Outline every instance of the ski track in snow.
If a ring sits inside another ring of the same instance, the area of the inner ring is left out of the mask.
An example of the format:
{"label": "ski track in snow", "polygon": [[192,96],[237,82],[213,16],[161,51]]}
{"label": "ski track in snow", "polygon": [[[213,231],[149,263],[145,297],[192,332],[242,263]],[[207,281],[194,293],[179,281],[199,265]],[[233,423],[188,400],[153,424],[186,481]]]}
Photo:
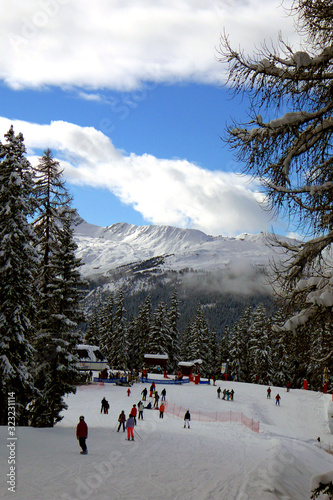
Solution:
{"label": "ski track in snow", "polygon": [[[218,385],[235,390],[235,401],[222,401],[216,398],[216,386],[185,384],[181,386],[166,386],[168,401],[196,411],[241,411],[248,417],[261,421],[259,435],[236,423],[191,421],[191,429],[184,429],[182,418],[166,413],[163,419],[159,419],[159,412],[155,410],[144,410],[144,421],[139,421],[135,431],[135,442],[127,442],[125,433],[116,431],[118,414],[124,409],[127,416],[133,404],[139,401],[144,384],[134,384],[130,398],[126,394],[126,388],[107,384],[103,387],[94,385],[78,388],[77,393],[66,398],[69,407],[62,422],[52,429],[17,428],[17,489],[14,500],[265,500],[304,500],[310,497],[310,476],[333,469],[333,457],[320,448],[332,444],[329,419],[332,412],[331,396],[310,391],[296,390],[287,393],[281,388],[272,388],[272,400],[266,400],[266,387],[262,386],[221,381]],[[84,414],[89,427],[88,456],[80,456],[78,443],[75,438],[75,428],[80,414]],[[0,460],[1,471],[8,471],[6,441],[8,428],[0,427],[1,443]],[[0,485],[0,498],[10,498],[14,494],[7,490],[6,479],[2,473]],[[100,414],[100,401],[104,395],[110,404],[109,416]],[[282,398],[280,407],[275,406],[274,396],[278,391]],[[321,435],[321,445],[315,439]],[[157,385],[159,393],[163,386]]]}

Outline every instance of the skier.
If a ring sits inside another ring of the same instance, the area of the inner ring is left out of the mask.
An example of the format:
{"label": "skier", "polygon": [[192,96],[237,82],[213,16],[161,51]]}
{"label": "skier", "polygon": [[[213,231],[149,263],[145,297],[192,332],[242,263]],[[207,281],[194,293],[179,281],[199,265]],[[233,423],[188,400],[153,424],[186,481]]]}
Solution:
{"label": "skier", "polygon": [[105,398],[104,396],[103,399],[101,401],[101,408],[100,413],[104,413],[104,414],[108,413],[109,404]]}
{"label": "skier", "polygon": [[291,385],[289,381],[288,381],[286,385],[287,391],[288,393],[290,390]]}
{"label": "skier", "polygon": [[223,393],[223,395],[222,399],[225,400],[226,394],[226,389],[224,389],[222,393]]}
{"label": "skier", "polygon": [[222,388],[218,387],[217,392],[217,396],[220,400],[221,389]]}
{"label": "skier", "polygon": [[142,401],[146,401],[147,391],[148,393],[146,386],[141,393],[143,397],[142,396]]}
{"label": "skier", "polygon": [[129,389],[128,387],[127,392],[128,398],[130,396],[131,392],[130,387]]}
{"label": "skier", "polygon": [[233,388],[230,392],[230,399],[233,400],[234,398],[234,392]]}
{"label": "skier", "polygon": [[271,390],[270,386],[267,390],[267,399],[270,399],[271,397]]}
{"label": "skier", "polygon": [[134,425],[135,425],[133,416],[131,415],[130,415],[126,422],[127,436],[128,441],[130,441],[130,437],[134,442]]}
{"label": "skier", "polygon": [[119,415],[118,420],[119,423],[117,431],[118,433],[122,425],[123,428],[123,432],[125,432],[125,427],[126,417],[123,409],[122,411]]}
{"label": "skier", "polygon": [[165,407],[163,403],[162,403],[159,408],[159,418],[162,418],[163,420],[164,410],[165,412]]}
{"label": "skier", "polygon": [[190,421],[191,419],[189,410],[187,410],[186,414],[185,412],[184,421],[184,427],[185,429],[187,424],[188,428],[190,428]]}
{"label": "skier", "polygon": [[131,410],[130,415],[131,416],[133,417],[134,421],[134,425],[138,424],[137,423],[136,421],[137,411],[136,405],[134,404]]}
{"label": "skier", "polygon": [[144,420],[143,419],[143,413],[144,405],[142,401],[141,400],[138,404],[138,410],[139,414],[138,415],[138,419]]}
{"label": "skier", "polygon": [[275,398],[276,402],[275,404],[278,405],[280,405],[280,400],[281,398],[279,394],[277,394]]}
{"label": "skier", "polygon": [[88,454],[88,450],[86,444],[86,440],[88,436],[88,427],[84,419],[84,415],[79,417],[79,422],[77,425],[76,432],[76,436],[79,442],[79,444],[82,449],[83,450],[79,453],[82,454]]}
{"label": "skier", "polygon": [[162,391],[161,390],[161,394],[162,396],[161,401],[165,401],[166,399],[166,390],[164,387]]}
{"label": "skier", "polygon": [[159,398],[159,396],[158,391],[155,391],[154,398],[154,408],[158,408]]}

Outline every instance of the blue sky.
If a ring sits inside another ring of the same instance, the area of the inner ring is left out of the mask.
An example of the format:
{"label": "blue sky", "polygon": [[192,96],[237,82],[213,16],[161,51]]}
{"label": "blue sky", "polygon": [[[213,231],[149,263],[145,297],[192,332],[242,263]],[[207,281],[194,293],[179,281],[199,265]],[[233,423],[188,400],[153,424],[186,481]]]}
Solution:
{"label": "blue sky", "polygon": [[259,185],[239,175],[241,169],[221,140],[226,124],[233,119],[246,119],[247,102],[238,98],[233,100],[225,85],[227,68],[216,61],[220,35],[225,27],[234,46],[240,46],[249,53],[264,40],[277,39],[278,29],[290,40],[294,34],[291,20],[280,6],[280,0],[168,0],[97,0],[93,2],[84,0],[13,0],[3,7],[0,23],[2,41],[0,51],[0,136],[4,134],[12,122],[16,132],[23,132],[30,160],[34,164],[45,148],[50,148],[63,167],[69,190],[80,215],[90,223],[105,226],[118,222],[137,224],[164,224],[200,229],[209,234],[234,236],[242,232],[267,231],[273,224],[277,232],[284,233],[285,223],[275,221],[259,207]]}

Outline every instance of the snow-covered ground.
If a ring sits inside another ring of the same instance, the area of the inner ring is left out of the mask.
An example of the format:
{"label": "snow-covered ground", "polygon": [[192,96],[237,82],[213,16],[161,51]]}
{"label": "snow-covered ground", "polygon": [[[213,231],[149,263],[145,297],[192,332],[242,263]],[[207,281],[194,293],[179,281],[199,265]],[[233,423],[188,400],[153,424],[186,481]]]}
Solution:
{"label": "snow-covered ground", "polygon": [[[326,451],[333,445],[329,422],[333,413],[332,396],[304,390],[292,390],[288,393],[282,388],[272,388],[272,400],[266,400],[266,386],[220,381],[216,386],[187,384],[181,386],[169,385],[156,385],[159,392],[166,386],[168,404],[175,404],[193,412],[242,412],[248,417],[260,421],[260,432],[256,433],[238,423],[191,420],[191,429],[183,429],[183,419],[167,412],[164,419],[159,419],[159,412],[155,410],[144,410],[144,421],[138,421],[135,443],[125,440],[125,434],[116,432],[117,418],[122,409],[127,416],[133,404],[139,401],[141,392],[146,384],[134,384],[129,398],[124,387],[93,384],[78,388],[77,393],[66,398],[69,408],[64,414],[64,420],[52,429],[18,428],[15,446],[16,472],[16,493],[8,492],[7,476],[9,469],[8,459],[10,452],[7,427],[0,427],[1,438],[0,463],[1,475],[0,498],[14,498],[18,500],[82,500],[86,499],[103,500],[267,500],[279,499],[301,500],[310,498],[310,482],[313,475],[333,470],[333,456]],[[89,455],[82,456],[74,433],[80,414],[85,416],[89,429],[88,445]],[[216,391],[218,386],[235,390],[235,401],[218,400]],[[104,395],[110,404],[109,415],[100,414],[100,402]],[[281,396],[281,407],[276,406],[274,398],[278,391]]]}

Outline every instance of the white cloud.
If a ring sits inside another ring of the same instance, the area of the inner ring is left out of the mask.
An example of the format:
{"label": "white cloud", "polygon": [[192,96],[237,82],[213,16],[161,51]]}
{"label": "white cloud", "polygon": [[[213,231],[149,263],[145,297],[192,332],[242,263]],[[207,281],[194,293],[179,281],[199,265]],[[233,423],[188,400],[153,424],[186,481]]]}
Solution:
{"label": "white cloud", "polygon": [[1,41],[0,48],[0,78],[13,88],[36,87],[47,85],[84,87],[88,89],[106,88],[118,90],[131,90],[139,87],[143,81],[166,82],[189,80],[211,83],[221,83],[223,69],[216,59],[220,36],[224,26],[235,47],[242,46],[247,53],[264,40],[275,39],[280,28],[288,39],[294,39],[292,19],[286,15],[279,0],[111,0],[12,0],[2,4],[0,22]]}
{"label": "white cloud", "polygon": [[269,215],[260,208],[257,201],[260,196],[256,190],[256,185],[246,177],[220,171],[210,171],[182,159],[160,159],[148,154],[140,156],[134,154],[126,155],[121,151],[116,149],[109,138],[92,127],[84,127],[56,120],[49,125],[41,125],[20,121],[13,121],[0,117],[0,130],[7,130],[13,122],[15,133],[22,132],[32,161],[36,161],[35,150],[50,148],[65,170],[65,175],[70,183],[108,189],[124,203],[133,207],[148,221],[157,224],[196,228],[212,234],[236,235],[244,231],[253,232],[267,229],[269,224]]}

